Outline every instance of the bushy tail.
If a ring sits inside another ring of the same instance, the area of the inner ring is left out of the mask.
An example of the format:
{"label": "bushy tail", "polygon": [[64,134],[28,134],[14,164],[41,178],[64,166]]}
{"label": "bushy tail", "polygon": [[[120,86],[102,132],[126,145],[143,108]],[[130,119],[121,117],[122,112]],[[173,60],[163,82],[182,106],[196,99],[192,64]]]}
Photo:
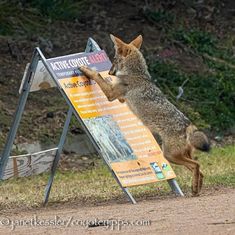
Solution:
{"label": "bushy tail", "polygon": [[201,131],[197,130],[197,128],[195,126],[191,125],[187,128],[187,138],[189,142],[193,147],[197,149],[205,152],[209,152],[210,150],[210,142],[207,136]]}

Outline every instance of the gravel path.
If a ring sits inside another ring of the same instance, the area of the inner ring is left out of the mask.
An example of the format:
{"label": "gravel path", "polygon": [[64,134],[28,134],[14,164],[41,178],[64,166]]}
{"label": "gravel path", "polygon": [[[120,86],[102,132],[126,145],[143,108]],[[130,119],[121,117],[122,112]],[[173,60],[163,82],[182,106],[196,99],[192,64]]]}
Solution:
{"label": "gravel path", "polygon": [[[127,203],[110,203],[106,205],[89,206],[69,204],[64,205],[50,206],[46,208],[31,209],[27,211],[14,210],[6,211],[0,215],[0,233],[5,235],[10,234],[61,234],[132,234],[169,234],[173,235],[178,234],[198,234],[203,234],[207,235],[212,234],[228,234],[235,235],[235,189],[221,189],[217,191],[205,194],[199,197],[172,198],[160,199],[154,199],[142,201],[135,205]],[[15,224],[15,230],[11,231],[12,224]],[[94,222],[88,228],[88,221]]]}

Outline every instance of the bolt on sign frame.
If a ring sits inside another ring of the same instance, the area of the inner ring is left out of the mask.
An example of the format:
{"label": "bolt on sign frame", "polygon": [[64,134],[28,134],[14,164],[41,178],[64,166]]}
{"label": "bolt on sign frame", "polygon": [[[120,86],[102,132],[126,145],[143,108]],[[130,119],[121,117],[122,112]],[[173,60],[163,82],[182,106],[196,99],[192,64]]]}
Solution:
{"label": "bolt on sign frame", "polygon": [[[0,163],[0,180],[5,180],[4,176],[6,168],[10,155],[14,141],[20,122],[30,90],[33,79],[35,79],[36,70],[38,63],[42,63],[49,74],[51,78],[57,87],[68,104],[69,108],[64,125],[58,146],[50,150],[54,151],[53,161],[51,165],[51,170],[48,182],[45,191],[44,205],[46,205],[48,201],[56,170],[65,141],[71,119],[73,113],[78,120],[88,136],[90,140],[93,144],[98,153],[99,153],[115,179],[119,185],[130,201],[134,204],[136,203],[128,188],[123,186],[114,171],[110,166],[106,159],[102,155],[100,148],[94,138],[85,125],[82,120],[78,113],[75,109],[71,102],[71,101],[65,93],[58,81],[54,72],[48,63],[41,50],[37,47],[34,51],[32,58],[25,75],[22,83],[21,92],[18,105],[15,114],[3,152],[1,156]],[[91,38],[89,38],[86,46],[85,53],[94,52],[101,51],[101,50],[97,43]],[[175,178],[167,180],[172,190],[175,194],[180,196],[184,196]]]}

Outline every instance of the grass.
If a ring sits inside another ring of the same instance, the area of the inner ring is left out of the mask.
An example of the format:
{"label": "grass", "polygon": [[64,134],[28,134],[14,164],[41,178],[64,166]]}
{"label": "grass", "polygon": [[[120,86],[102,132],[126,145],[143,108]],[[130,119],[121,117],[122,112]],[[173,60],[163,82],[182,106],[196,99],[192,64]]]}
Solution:
{"label": "grass", "polygon": [[[50,197],[50,204],[58,202],[67,202],[76,201],[76,203],[87,203],[87,204],[112,200],[116,200],[124,197],[124,195],[106,167],[101,160],[96,160],[98,161],[96,165],[93,169],[80,172],[67,171],[63,172],[59,171],[57,172]],[[41,175],[24,178],[12,179],[0,182],[0,209],[14,208],[19,207],[27,208],[36,207],[40,207],[42,204],[45,186],[48,178],[48,173],[46,173]],[[201,153],[198,155],[202,170],[205,176],[204,187],[213,187],[217,186],[230,187],[235,187],[235,146],[227,146],[223,148],[214,148],[210,154]],[[160,195],[166,195],[170,193],[169,185],[165,182],[153,184],[131,188],[131,191],[136,198],[143,198]],[[185,193],[189,195],[191,186],[191,173],[182,167],[177,166],[173,166],[178,177],[177,178],[178,182]]]}

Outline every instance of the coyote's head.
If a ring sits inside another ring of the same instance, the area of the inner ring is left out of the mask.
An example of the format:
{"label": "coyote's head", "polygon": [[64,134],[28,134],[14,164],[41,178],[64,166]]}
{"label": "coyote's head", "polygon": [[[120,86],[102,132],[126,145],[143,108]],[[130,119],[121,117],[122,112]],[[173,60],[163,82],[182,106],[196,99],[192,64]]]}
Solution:
{"label": "coyote's head", "polygon": [[148,73],[146,63],[141,52],[139,50],[141,46],[143,40],[141,35],[140,35],[128,44],[123,42],[122,40],[112,35],[110,35],[112,42],[113,40],[115,50],[115,54],[112,66],[109,72],[110,75],[120,76],[124,75],[143,75]]}

